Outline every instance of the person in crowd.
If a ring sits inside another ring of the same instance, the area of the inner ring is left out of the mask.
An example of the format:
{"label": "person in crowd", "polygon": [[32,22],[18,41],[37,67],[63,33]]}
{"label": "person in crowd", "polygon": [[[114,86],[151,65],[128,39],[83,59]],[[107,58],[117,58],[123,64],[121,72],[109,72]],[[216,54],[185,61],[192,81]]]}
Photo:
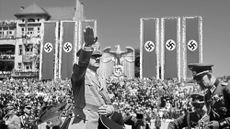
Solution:
{"label": "person in crowd", "polygon": [[5,121],[5,125],[6,125],[8,129],[21,129],[21,125],[20,116],[19,118],[16,114],[16,111],[14,105],[11,103],[10,102],[7,106],[7,112],[6,110],[7,114],[4,116],[3,120]]}
{"label": "person in crowd", "polygon": [[[106,86],[106,82],[104,78],[99,74],[98,69],[100,65],[100,58],[102,55],[101,51],[100,51],[94,46],[97,41],[97,37],[94,37],[94,33],[92,28],[87,27],[84,33],[84,39],[85,43],[81,49],[77,52],[78,63],[73,65],[73,73],[71,78],[72,88],[75,103],[73,113],[74,111],[74,116],[70,122],[69,129],[77,129],[75,128],[84,129],[93,129],[102,128],[99,122],[105,124],[104,120],[111,120],[110,117],[114,114],[116,110],[111,103]],[[122,115],[116,115],[120,117],[118,117],[113,119],[112,121],[119,126],[123,127]],[[109,126],[108,124],[103,126]]]}
{"label": "person in crowd", "polygon": [[229,128],[230,126],[230,84],[222,82],[215,78],[215,77],[212,72],[212,69],[213,65],[197,64],[189,64],[188,67],[191,70],[193,74],[193,80],[195,80],[200,87],[205,93],[205,103],[207,110],[207,112],[210,118],[210,122],[205,123],[205,129],[222,129]]}
{"label": "person in crowd", "polygon": [[1,104],[0,107],[1,105],[0,110],[0,129],[7,129],[7,125],[6,127],[5,122],[3,119],[4,115],[3,109],[2,111],[3,107]]}
{"label": "person in crowd", "polygon": [[134,115],[127,113],[124,115],[124,123],[128,125],[131,125],[132,129],[150,129],[150,127],[146,120],[145,119],[144,114],[140,112],[139,112]]}
{"label": "person in crowd", "polygon": [[36,124],[34,120],[36,119],[33,118],[32,111],[32,106],[30,105],[26,105],[28,106],[25,106],[23,115],[19,116],[21,117],[21,128],[24,129],[35,129],[36,128]]}
{"label": "person in crowd", "polygon": [[157,115],[155,121],[155,127],[156,129],[160,129],[161,125],[161,119],[159,115]]}
{"label": "person in crowd", "polygon": [[207,121],[208,121],[208,117],[205,116],[205,110],[203,109],[204,105],[204,96],[200,94],[193,94],[188,98],[191,98],[191,109],[188,109],[185,114],[176,119],[168,124],[168,129],[184,129],[182,128],[187,127],[189,129],[196,127],[203,126],[201,125],[202,123],[200,122]]}

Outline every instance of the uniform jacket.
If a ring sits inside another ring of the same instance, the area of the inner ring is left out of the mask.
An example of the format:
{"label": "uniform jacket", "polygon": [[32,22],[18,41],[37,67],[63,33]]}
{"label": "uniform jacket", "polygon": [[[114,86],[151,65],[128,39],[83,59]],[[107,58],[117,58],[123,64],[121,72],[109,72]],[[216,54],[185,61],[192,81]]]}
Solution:
{"label": "uniform jacket", "polygon": [[[73,128],[92,129],[96,129],[98,126],[98,122],[99,116],[97,112],[99,107],[105,104],[107,104],[111,103],[107,92],[105,80],[101,77],[98,76],[93,72],[89,69],[87,69],[92,51],[87,51],[83,50],[80,55],[79,58],[78,64],[74,64],[73,69],[73,73],[71,78],[72,88],[75,103],[74,105],[75,107],[73,113],[74,111],[74,120],[70,120],[70,126],[73,126]],[[73,124],[77,125],[74,128]]]}
{"label": "uniform jacket", "polygon": [[205,111],[203,109],[203,111],[199,113],[195,112],[187,112],[185,115],[181,116],[168,124],[168,129],[183,129],[184,127],[188,127],[188,129],[190,129],[194,127],[198,127],[199,125],[198,121],[205,115]]}
{"label": "uniform jacket", "polygon": [[213,120],[220,121],[225,120],[225,119],[230,122],[230,84],[221,82],[217,80],[212,88],[206,92],[205,98],[205,102],[207,107],[211,122]]}

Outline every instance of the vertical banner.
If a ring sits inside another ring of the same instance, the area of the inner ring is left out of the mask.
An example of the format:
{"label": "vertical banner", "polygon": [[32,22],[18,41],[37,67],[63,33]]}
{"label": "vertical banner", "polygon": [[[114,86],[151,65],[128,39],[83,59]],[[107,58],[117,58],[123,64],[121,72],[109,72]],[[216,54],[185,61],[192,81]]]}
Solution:
{"label": "vertical banner", "polygon": [[181,77],[179,76],[181,75],[180,71],[181,67],[180,62],[180,18],[178,17],[170,17],[166,18],[162,18],[161,21],[161,51],[162,61],[161,65],[162,71],[161,75],[162,79],[172,79],[176,78],[180,80]]}
{"label": "vertical banner", "polygon": [[57,74],[57,56],[58,50],[57,52],[58,42],[58,22],[44,22],[43,25],[43,31],[42,41],[43,41],[41,45],[40,61],[40,65],[39,78],[41,80],[46,80],[55,79]]}
{"label": "vertical banner", "polygon": [[182,34],[183,38],[183,58],[184,62],[183,73],[183,77],[184,79],[191,78],[192,76],[192,74],[190,70],[188,70],[187,64],[192,63],[202,63],[203,61],[203,56],[202,37],[202,17],[198,16],[194,16],[196,17],[183,17],[183,30]]}
{"label": "vertical banner", "polygon": [[81,22],[80,20],[79,30],[80,34],[79,32],[79,42],[81,45],[80,44],[78,49],[80,49],[84,42],[84,32],[83,31],[87,28],[85,27],[89,27],[88,26],[94,29],[94,35],[97,36],[97,25],[96,20],[82,20]]}
{"label": "vertical banner", "polygon": [[156,77],[158,80],[159,76],[159,67],[160,69],[159,62],[159,19],[157,18],[141,18],[140,21],[140,76],[141,78],[146,77]]}
{"label": "vertical banner", "polygon": [[60,28],[60,38],[59,63],[59,78],[63,79],[67,79],[71,77],[72,73],[72,70],[73,64],[75,60],[76,52],[77,52],[75,48],[77,47],[77,43],[75,39],[76,33],[75,34],[75,29],[77,25],[77,22],[73,21],[61,21]]}
{"label": "vertical banner", "polygon": [[126,49],[129,50],[127,49],[131,50],[131,51],[123,56],[123,60],[124,74],[127,78],[134,78],[135,76],[135,49],[131,47],[127,46]]}

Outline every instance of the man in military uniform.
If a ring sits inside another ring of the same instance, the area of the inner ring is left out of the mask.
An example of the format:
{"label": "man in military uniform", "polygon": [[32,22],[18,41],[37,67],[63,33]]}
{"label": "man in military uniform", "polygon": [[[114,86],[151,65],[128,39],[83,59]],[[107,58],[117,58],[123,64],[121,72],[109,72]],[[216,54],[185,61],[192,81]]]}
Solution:
{"label": "man in military uniform", "polygon": [[204,120],[205,122],[207,118],[205,115],[205,110],[203,110],[204,104],[204,96],[202,94],[194,93],[195,94],[191,94],[188,99],[191,100],[190,103],[192,108],[190,109],[192,110],[187,110],[187,112],[183,115],[173,121],[168,124],[168,129],[181,129],[185,127],[187,127],[189,129],[199,127],[201,127]]}
{"label": "man in military uniform", "polygon": [[31,111],[32,109],[31,105],[27,105],[27,107],[26,105],[24,109],[24,113],[21,117],[21,128],[24,129],[34,129],[36,127],[35,122],[35,118],[33,116]]}
{"label": "man in military uniform", "polygon": [[199,84],[201,89],[205,92],[205,103],[207,110],[207,114],[208,114],[210,118],[210,122],[206,123],[204,128],[207,129],[225,129],[230,127],[230,84],[226,83],[224,83],[215,78],[213,74],[212,73],[212,69],[213,65],[195,64],[189,64],[188,67],[192,72],[193,74],[193,80],[194,80]]}
{"label": "man in military uniform", "polygon": [[100,63],[100,58],[102,54],[96,46],[97,37],[94,37],[94,33],[92,28],[87,27],[84,33],[84,39],[85,43],[81,49],[77,53],[78,63],[74,64],[73,69],[73,73],[71,79],[72,89],[74,101],[73,117],[70,121],[69,129],[77,129],[75,128],[84,129],[94,129],[103,128],[99,125],[109,126],[112,124],[106,125],[104,120],[113,119],[114,122],[118,124],[115,124],[123,128],[122,116],[118,114],[116,118],[114,118],[114,115],[117,114],[115,109],[112,104],[106,87],[106,81],[104,77],[102,77],[99,71]]}

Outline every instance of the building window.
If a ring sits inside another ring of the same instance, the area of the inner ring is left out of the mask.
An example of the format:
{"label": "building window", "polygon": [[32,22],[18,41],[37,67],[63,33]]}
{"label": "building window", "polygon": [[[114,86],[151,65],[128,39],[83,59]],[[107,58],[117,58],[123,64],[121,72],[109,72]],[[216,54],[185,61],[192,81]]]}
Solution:
{"label": "building window", "polygon": [[3,30],[9,30],[9,28],[7,27],[3,27]]}
{"label": "building window", "polygon": [[40,20],[38,17],[37,21],[39,22]]}
{"label": "building window", "polygon": [[22,34],[23,36],[25,33],[25,28],[21,28]]}
{"label": "building window", "polygon": [[28,30],[27,34],[32,35],[34,32],[34,28],[31,28],[31,27],[26,30]]}
{"label": "building window", "polygon": [[28,18],[28,22],[35,22],[35,19],[30,18],[29,20]]}
{"label": "building window", "polygon": [[40,27],[37,27],[37,32],[39,35],[40,31]]}
{"label": "building window", "polygon": [[0,38],[3,38],[3,33],[4,32],[0,31]]}
{"label": "building window", "polygon": [[22,22],[25,22],[25,19],[22,19]]}
{"label": "building window", "polygon": [[33,31],[35,29],[33,28],[28,28],[28,31]]}
{"label": "building window", "polygon": [[21,69],[22,65],[22,63],[18,63],[18,69]]}
{"label": "building window", "polygon": [[32,70],[32,62],[27,62],[29,63],[25,63],[25,66],[26,70]]}
{"label": "building window", "polygon": [[22,46],[22,45],[19,45],[19,55],[22,55],[22,49],[23,51]]}
{"label": "building window", "polygon": [[25,49],[26,52],[32,52],[33,50],[33,44],[28,44]]}
{"label": "building window", "polygon": [[36,69],[39,69],[40,64],[38,63],[36,63]]}

